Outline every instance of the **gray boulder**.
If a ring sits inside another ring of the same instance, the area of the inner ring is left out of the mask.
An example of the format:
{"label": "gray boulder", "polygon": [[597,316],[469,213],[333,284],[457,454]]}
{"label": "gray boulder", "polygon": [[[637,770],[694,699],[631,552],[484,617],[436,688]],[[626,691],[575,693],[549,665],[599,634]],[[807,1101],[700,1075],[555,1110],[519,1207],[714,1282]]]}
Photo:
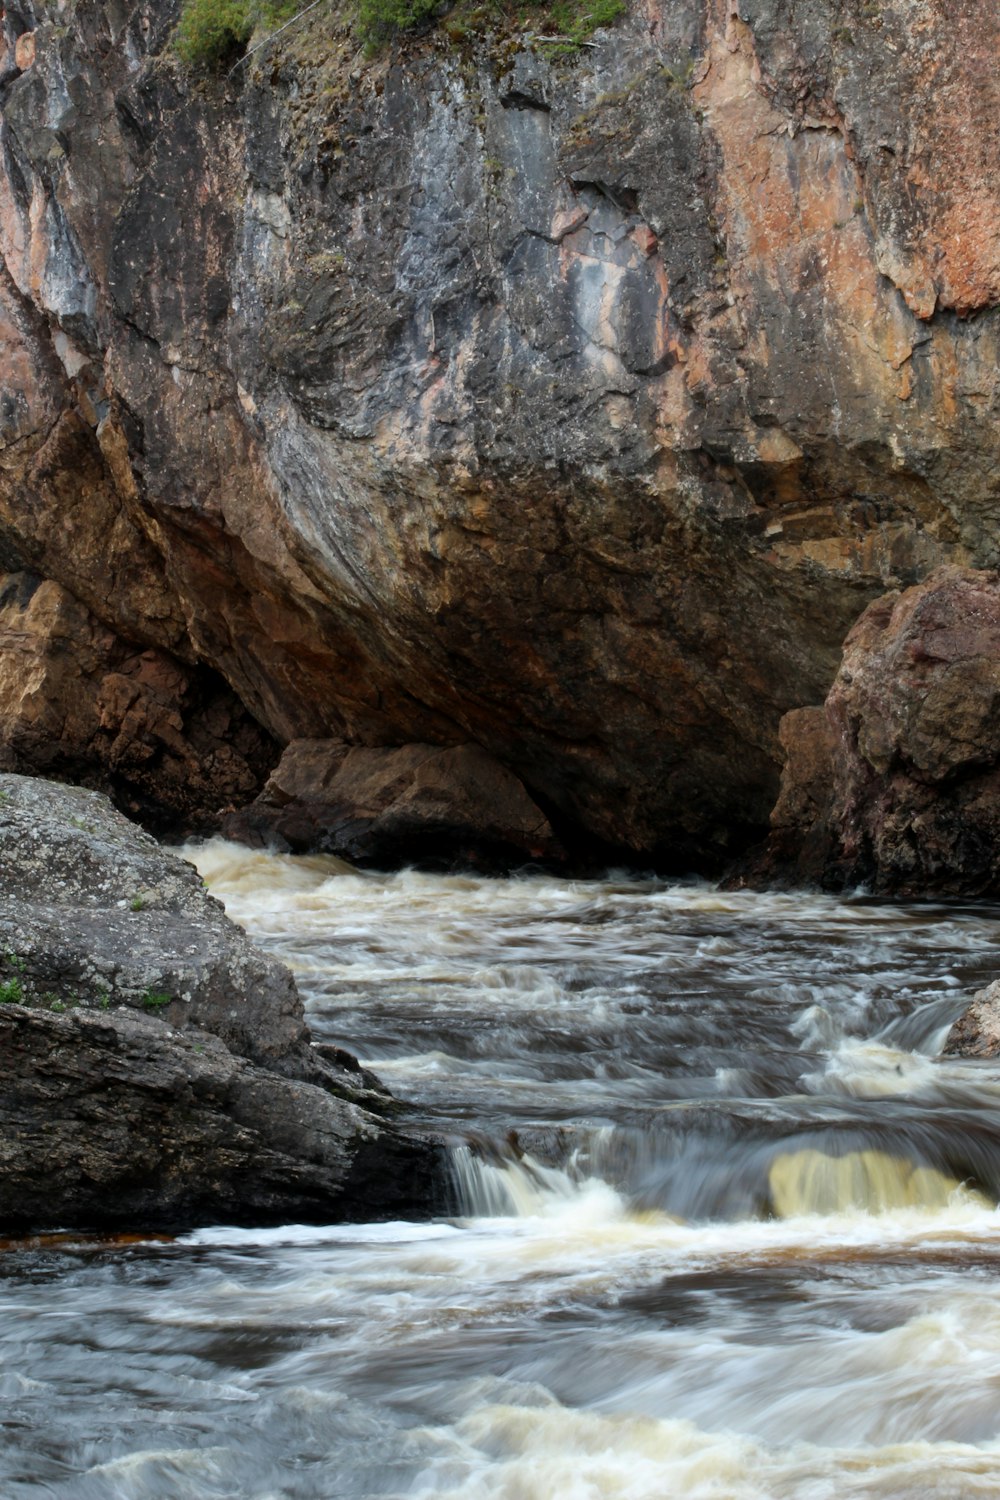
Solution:
{"label": "gray boulder", "polygon": [[973,1058],[990,1059],[1000,1056],[1000,981],[995,980],[974,995],[969,1004],[950,1028],[943,1050],[945,1055]]}
{"label": "gray boulder", "polygon": [[0,775],[0,1048],[6,1082],[0,1102],[0,1226],[8,1230],[53,1225],[177,1226],[208,1220],[338,1219],[427,1213],[432,1205],[440,1155],[438,1143],[400,1131],[385,1119],[399,1107],[348,1053],[311,1046],[294,980],[284,967],[258,950],[207,892],[193,867],[162,848],[92,791]]}

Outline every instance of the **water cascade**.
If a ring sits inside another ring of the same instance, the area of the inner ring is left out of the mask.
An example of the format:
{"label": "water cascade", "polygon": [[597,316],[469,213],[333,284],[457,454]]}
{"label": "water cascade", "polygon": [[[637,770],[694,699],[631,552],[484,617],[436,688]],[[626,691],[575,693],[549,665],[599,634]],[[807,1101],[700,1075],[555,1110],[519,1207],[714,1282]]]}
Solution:
{"label": "water cascade", "polygon": [[216,1226],[172,1242],[55,1240],[5,1250],[0,1381],[6,1400],[0,1491],[5,1500],[492,1500],[917,1500],[998,1496],[1000,1067],[941,1057],[945,1032],[973,988],[1000,969],[1000,914],[986,907],[896,906],[787,893],[751,895],[619,875],[597,881],[360,874],[338,860],[282,858],[212,842],[190,852],[232,915],[294,968],[317,1036],[352,1047],[452,1148],[452,1203],[438,1221],[252,1231]]}

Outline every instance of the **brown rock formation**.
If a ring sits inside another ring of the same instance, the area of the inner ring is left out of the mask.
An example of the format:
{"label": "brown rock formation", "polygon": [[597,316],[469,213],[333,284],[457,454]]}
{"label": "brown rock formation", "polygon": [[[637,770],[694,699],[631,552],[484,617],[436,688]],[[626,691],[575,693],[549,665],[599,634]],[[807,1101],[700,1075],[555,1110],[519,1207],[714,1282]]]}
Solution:
{"label": "brown rock formation", "polygon": [[878,600],[867,609],[845,640],[843,662],[824,707],[787,715],[781,725],[787,760],[767,848],[752,878],[784,873],[838,884],[863,881],[882,894],[994,894],[1000,887],[1000,574],[952,568],[937,571],[921,584]]}
{"label": "brown rock formation", "polygon": [[217,821],[222,812],[253,795],[274,758],[271,740],[212,671],[182,662],[158,649],[139,650],[125,643],[60,585],[23,573],[0,578],[0,756],[7,769],[67,777],[106,789],[134,816],[155,827],[191,830]]}
{"label": "brown rock formation", "polygon": [[533,861],[560,862],[565,856],[547,820],[517,779],[477,746],[439,747],[416,744],[391,750],[352,748],[339,741],[292,741],[257,801],[224,820],[224,834],[251,844],[265,843],[296,852],[317,850],[340,855],[360,864],[389,865],[426,860],[487,870],[503,869]]}
{"label": "brown rock formation", "polygon": [[738,10],[726,0],[639,4],[584,57],[550,61],[524,44],[482,36],[458,48],[435,30],[364,63],[339,13],[322,6],[225,81],[186,77],[166,50],[175,8],[142,1],[49,7],[20,0],[5,6],[0,169],[0,567],[53,579],[129,647],[212,668],[275,739],[336,738],[363,745],[479,743],[576,831],[656,857],[717,859],[765,823],[777,789],[781,714],[825,697],[846,629],[870,600],[945,563],[995,566],[1000,233],[996,147],[998,17],[969,1],[759,0]]}

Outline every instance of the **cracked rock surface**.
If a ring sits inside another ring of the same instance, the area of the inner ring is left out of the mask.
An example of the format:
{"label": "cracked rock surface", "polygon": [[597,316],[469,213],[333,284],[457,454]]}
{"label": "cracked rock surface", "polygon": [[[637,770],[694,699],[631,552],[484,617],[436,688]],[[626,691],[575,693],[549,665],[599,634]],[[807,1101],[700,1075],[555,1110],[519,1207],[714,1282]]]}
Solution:
{"label": "cracked rock surface", "polygon": [[[547,60],[523,38],[476,34],[459,46],[435,29],[365,60],[336,6],[321,7],[226,79],[191,79],[168,51],[176,4],[15,0],[4,8],[0,87],[0,345],[9,379],[0,403],[0,570],[56,583],[120,642],[222,680],[273,743],[331,739],[365,747],[477,744],[516,775],[557,829],[638,854],[712,864],[764,827],[779,785],[781,715],[825,699],[847,630],[870,601],[945,564],[996,567],[1000,313],[997,14],[970,0],[649,0],[577,57]],[[16,740],[22,707],[0,703],[0,741]],[[250,800],[234,779],[210,801]]]}
{"label": "cracked rock surface", "polygon": [[398,1106],[348,1053],[311,1047],[295,982],[284,967],[259,951],[206,891],[193,867],[158,846],[91,791],[0,775],[0,1224],[6,1231],[58,1226],[177,1227],[205,1221],[259,1222],[428,1214],[436,1202],[440,1149],[388,1122]]}
{"label": "cracked rock surface", "polygon": [[787,760],[769,838],[746,877],[757,883],[775,878],[819,880],[834,888],[863,884],[879,895],[994,896],[1000,884],[1000,575],[995,571],[942,568],[911,589],[886,595],[867,608],[845,641],[842,663],[824,705],[787,714],[780,729]]}

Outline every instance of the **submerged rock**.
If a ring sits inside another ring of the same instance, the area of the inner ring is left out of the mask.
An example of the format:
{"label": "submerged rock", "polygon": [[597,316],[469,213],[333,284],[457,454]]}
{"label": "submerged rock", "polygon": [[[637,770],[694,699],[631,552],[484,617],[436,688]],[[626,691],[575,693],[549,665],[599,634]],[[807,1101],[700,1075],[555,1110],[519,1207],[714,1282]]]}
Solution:
{"label": "submerged rock", "polygon": [[433,1141],[408,1135],[385,1120],[396,1105],[347,1053],[311,1046],[295,982],[283,966],[258,950],[207,892],[193,867],[160,847],[93,792],[5,775],[0,778],[0,1050],[5,1080],[0,1105],[0,1226],[175,1225],[201,1220],[333,1219],[428,1213],[433,1203],[439,1149]]}
{"label": "submerged rock", "polygon": [[392,749],[362,749],[331,741],[295,741],[288,747],[257,802],[224,820],[223,831],[228,837],[256,845],[266,842],[282,850],[331,852],[361,864],[392,865],[404,862],[431,861],[485,870],[504,869],[530,861],[559,862],[565,856],[547,820],[518,779],[477,746],[410,745]]}
{"label": "submerged rock", "polygon": [[879,895],[986,895],[1000,891],[1000,573],[945,567],[914,588],[885,596],[868,607],[846,638],[841,666],[823,708],[798,711],[782,720],[781,735],[787,758],[768,845],[743,871],[755,884],[770,878],[819,879],[829,886],[864,883]]}

